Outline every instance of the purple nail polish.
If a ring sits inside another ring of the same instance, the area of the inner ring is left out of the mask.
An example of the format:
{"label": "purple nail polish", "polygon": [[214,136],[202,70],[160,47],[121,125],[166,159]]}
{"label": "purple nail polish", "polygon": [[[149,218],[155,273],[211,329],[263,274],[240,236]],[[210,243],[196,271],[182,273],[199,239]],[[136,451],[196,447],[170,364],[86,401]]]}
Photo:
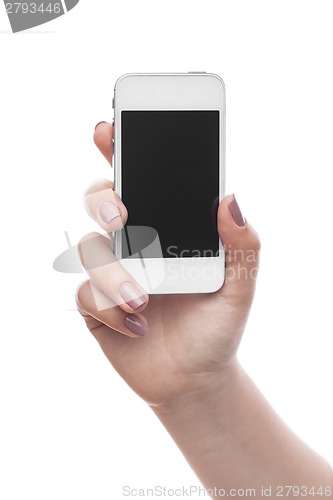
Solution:
{"label": "purple nail polish", "polygon": [[99,213],[102,220],[107,224],[108,224],[115,218],[120,216],[120,213],[117,206],[113,203],[108,201],[104,201],[99,207]]}
{"label": "purple nail polish", "polygon": [[125,318],[124,325],[133,333],[140,336],[144,336],[148,330],[148,328],[146,324],[141,320],[137,317],[133,315],[130,315]]}
{"label": "purple nail polish", "polygon": [[128,305],[134,310],[138,308],[146,302],[146,301],[145,297],[141,294],[143,293],[139,291],[136,286],[129,282],[124,282],[120,287],[119,291],[121,296]]}
{"label": "purple nail polish", "polygon": [[229,210],[235,223],[240,227],[245,225],[245,221],[237,202],[235,197],[234,195],[232,200],[228,205]]}

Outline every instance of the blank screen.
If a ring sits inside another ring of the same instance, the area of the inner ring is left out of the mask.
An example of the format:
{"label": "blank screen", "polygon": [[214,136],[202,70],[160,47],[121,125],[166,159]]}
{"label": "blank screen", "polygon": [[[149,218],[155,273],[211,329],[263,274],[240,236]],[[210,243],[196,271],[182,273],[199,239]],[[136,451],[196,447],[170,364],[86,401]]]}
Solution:
{"label": "blank screen", "polygon": [[[157,230],[164,257],[193,257],[218,255],[219,243],[216,227],[216,214],[219,192],[219,111],[194,110],[182,111],[122,111],[121,116],[122,199],[128,210],[129,215],[127,226],[147,226]],[[123,248],[126,248],[126,239],[123,233]],[[156,254],[151,257],[161,257]]]}

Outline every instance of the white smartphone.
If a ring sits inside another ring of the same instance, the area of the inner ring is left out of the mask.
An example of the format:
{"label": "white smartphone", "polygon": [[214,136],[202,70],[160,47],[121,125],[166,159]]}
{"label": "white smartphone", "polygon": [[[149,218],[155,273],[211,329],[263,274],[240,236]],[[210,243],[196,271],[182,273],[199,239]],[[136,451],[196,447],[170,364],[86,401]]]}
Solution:
{"label": "white smartphone", "polygon": [[223,285],[225,269],[224,249],[217,232],[217,207],[224,194],[225,170],[225,87],[221,77],[203,72],[189,72],[191,73],[127,74],[118,79],[115,85],[114,104],[114,119],[115,131],[114,142],[115,188],[128,210],[129,216],[125,228],[114,235],[114,252],[121,263],[150,294],[205,293],[214,292]]}

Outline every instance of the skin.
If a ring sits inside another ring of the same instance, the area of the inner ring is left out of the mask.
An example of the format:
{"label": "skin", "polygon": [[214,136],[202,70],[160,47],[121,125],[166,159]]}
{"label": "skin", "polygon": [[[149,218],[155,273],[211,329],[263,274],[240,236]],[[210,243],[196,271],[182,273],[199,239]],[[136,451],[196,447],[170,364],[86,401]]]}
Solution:
{"label": "skin", "polygon": [[[237,350],[243,334],[254,296],[260,249],[260,242],[256,232],[244,218],[244,225],[235,224],[230,208],[234,195],[228,195],[222,200],[218,209],[217,222],[219,235],[226,249],[226,282],[216,293],[188,295],[148,295],[119,264],[112,253],[108,238],[97,233],[86,235],[79,244],[80,258],[91,279],[81,284],[77,292],[78,309],[110,362],[133,390],[148,403],[171,435],[206,488],[257,488],[257,497],[263,484],[274,488],[271,498],[275,498],[277,485],[332,486],[332,473],[328,464],[294,435],[279,419],[238,363]],[[91,185],[85,194],[85,205],[89,214],[109,236],[126,222],[127,210],[114,191],[111,181],[103,180]],[[102,121],[95,129],[94,142],[111,165],[113,126]],[[119,288],[123,282],[129,282],[138,288],[138,294],[145,302],[134,311],[121,297]],[[100,216],[99,207],[106,201],[113,201],[120,214],[107,225]],[[124,321],[129,314],[136,317],[149,328],[144,336],[137,336],[126,327]],[[316,498],[317,496],[303,494],[303,498]]]}

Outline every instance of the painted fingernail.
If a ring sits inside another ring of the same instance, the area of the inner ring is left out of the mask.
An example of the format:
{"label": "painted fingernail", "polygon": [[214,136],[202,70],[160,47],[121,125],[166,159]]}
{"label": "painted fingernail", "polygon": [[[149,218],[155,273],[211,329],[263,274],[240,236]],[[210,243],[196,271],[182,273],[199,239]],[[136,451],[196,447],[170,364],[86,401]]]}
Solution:
{"label": "painted fingernail", "polygon": [[136,286],[129,282],[124,282],[120,287],[119,291],[121,296],[128,305],[134,310],[138,308],[146,302],[146,300],[144,296],[142,296],[142,292],[139,291],[136,287]]}
{"label": "painted fingernail", "polygon": [[237,202],[235,197],[234,195],[232,200],[228,205],[229,210],[232,216],[235,223],[240,227],[245,225],[245,221]]}
{"label": "painted fingernail", "polygon": [[105,121],[100,121],[100,123],[99,121],[95,127],[95,131],[99,125],[103,123],[108,123]]}
{"label": "painted fingernail", "polygon": [[107,224],[108,224],[115,218],[120,216],[120,213],[116,204],[115,204],[111,202],[107,201],[100,204],[99,209],[99,213],[102,220]]}
{"label": "painted fingernail", "polygon": [[132,332],[137,335],[142,336],[144,336],[148,330],[147,326],[142,320],[137,317],[133,315],[130,315],[125,318],[124,325]]}

